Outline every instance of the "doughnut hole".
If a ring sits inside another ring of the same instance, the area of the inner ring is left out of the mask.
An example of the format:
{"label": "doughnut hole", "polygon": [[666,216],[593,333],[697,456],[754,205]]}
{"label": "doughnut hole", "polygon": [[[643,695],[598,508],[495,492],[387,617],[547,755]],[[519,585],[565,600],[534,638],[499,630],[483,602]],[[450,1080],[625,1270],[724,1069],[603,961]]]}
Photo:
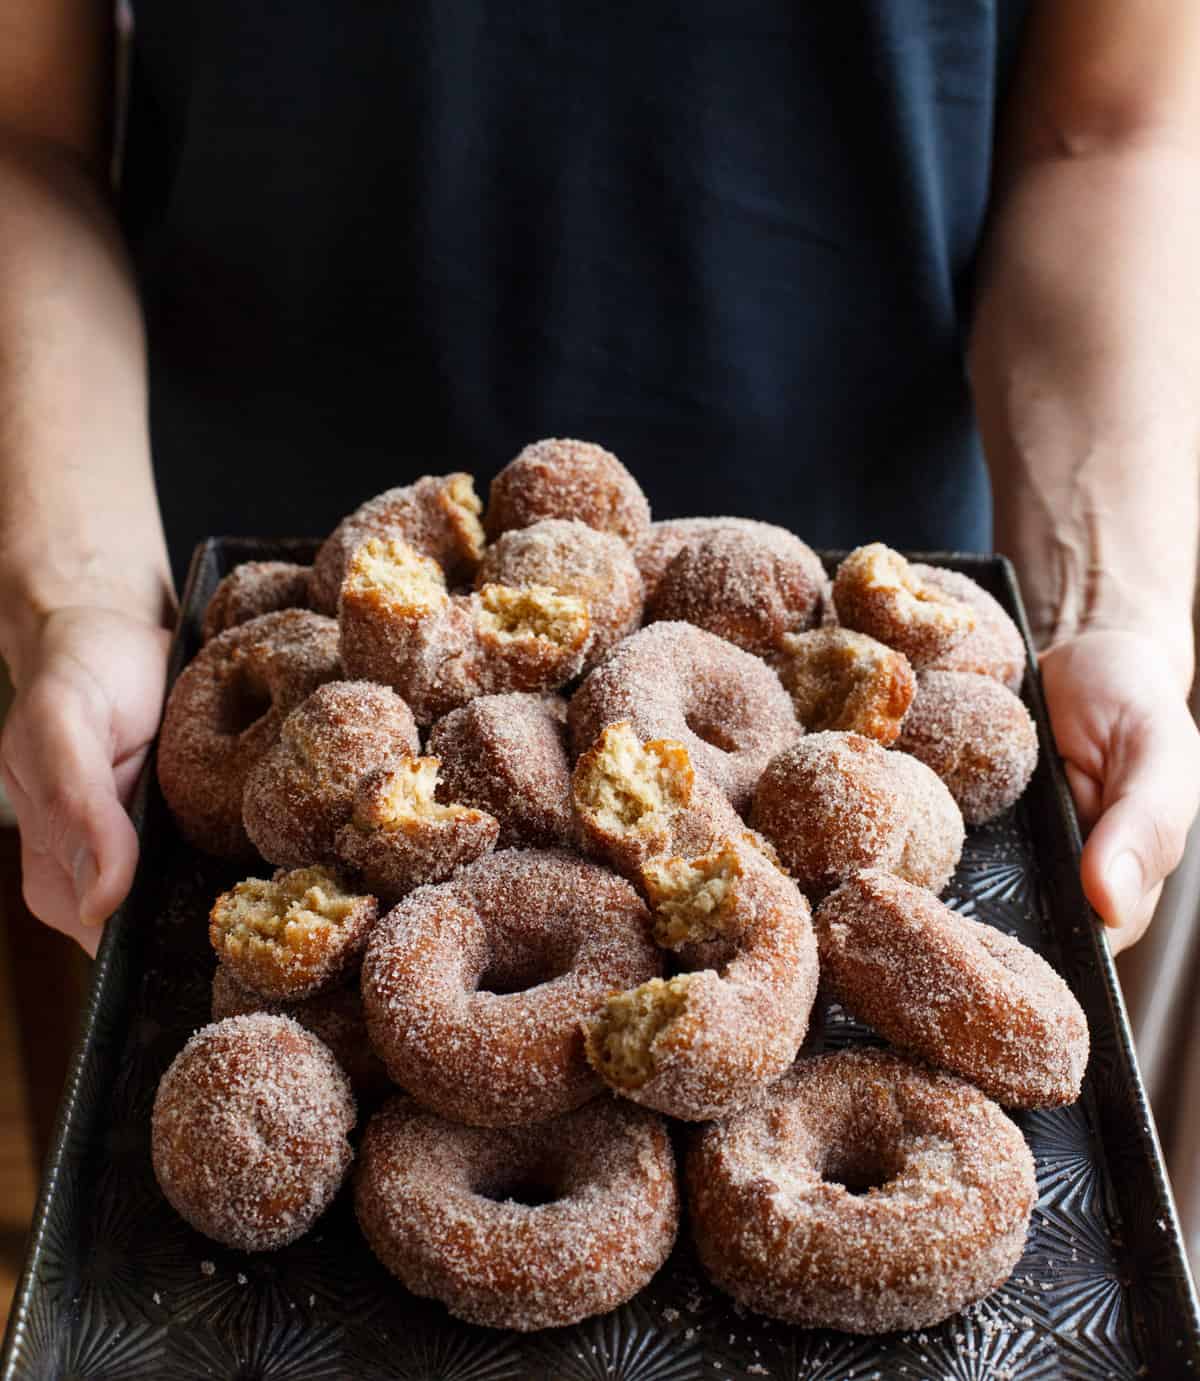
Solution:
{"label": "doughnut hole", "polygon": [[728,937],[735,928],[731,914],[737,879],[742,875],[742,865],[735,846],[728,840],[719,850],[695,859],[659,857],[649,860],[642,870],[642,881],[654,913],[653,933],[656,942],[665,948],[678,949],[688,943],[703,943]]}
{"label": "doughnut hole", "polygon": [[582,756],[574,773],[573,790],[576,809],[593,827],[606,834],[622,835],[632,833],[653,835],[665,829],[668,816],[690,803],[695,778],[687,748],[673,740],[652,740],[643,744],[627,721],[608,726],[589,752]]}
{"label": "doughnut hole", "polygon": [[834,627],[785,636],[775,666],[783,684],[791,696],[798,718],[808,731],[819,732],[828,730],[857,732],[888,747],[896,741],[917,687],[907,656],[865,634]]}
{"label": "doughnut hole", "polygon": [[590,632],[587,602],[577,596],[561,595],[544,586],[517,588],[494,584],[484,586],[480,594],[480,609],[476,616],[476,625],[480,633],[500,644],[529,639],[543,639],[565,649],[580,650],[586,643]]}
{"label": "doughnut hole", "polygon": [[833,598],[841,625],[869,635],[904,653],[916,669],[945,654],[976,627],[976,614],[972,607],[932,582],[924,580],[902,555],[879,542],[854,549],[839,566],[834,582]]}
{"label": "doughnut hole", "polygon": [[665,980],[656,977],[629,991],[610,997],[602,1011],[586,1030],[586,1045],[589,1062],[613,1088],[634,1091],[644,1086],[655,1072],[654,1046],[663,1032],[685,1009],[689,987],[700,975],[689,973]]}
{"label": "doughnut hole", "polygon": [[211,910],[209,933],[213,948],[233,980],[265,997],[290,1001],[309,996],[339,983],[360,958],[378,913],[375,897],[346,891],[332,872],[319,866],[278,873],[274,880],[247,879],[219,897]]}
{"label": "doughnut hole", "polygon": [[250,665],[244,662],[237,665],[219,707],[219,720],[216,726],[217,732],[233,736],[239,735],[256,723],[272,709],[273,701],[269,687]]}
{"label": "doughnut hole", "polygon": [[356,549],[349,564],[340,600],[385,608],[391,613],[421,616],[437,614],[445,607],[449,599],[444,574],[436,561],[420,554],[408,543],[398,539],[371,538]]}
{"label": "doughnut hole", "polygon": [[852,1196],[858,1196],[884,1189],[904,1168],[905,1159],[901,1146],[876,1137],[859,1137],[853,1140],[846,1140],[830,1146],[821,1168],[821,1178],[825,1183],[839,1187]]}
{"label": "doughnut hole", "polygon": [[463,558],[473,565],[481,559],[486,540],[482,522],[483,504],[474,487],[473,477],[466,473],[454,473],[448,477],[439,494],[439,501],[459,541]]}
{"label": "doughnut hole", "polygon": [[685,722],[689,730],[705,743],[722,751],[731,753],[739,751],[739,744],[722,723],[701,709],[691,709],[684,714]]}

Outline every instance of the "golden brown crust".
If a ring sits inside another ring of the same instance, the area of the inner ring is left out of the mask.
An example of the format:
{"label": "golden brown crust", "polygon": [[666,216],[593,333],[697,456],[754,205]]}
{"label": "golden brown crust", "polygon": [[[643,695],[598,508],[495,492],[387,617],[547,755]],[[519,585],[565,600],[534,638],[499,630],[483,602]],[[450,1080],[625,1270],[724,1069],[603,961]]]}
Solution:
{"label": "golden brown crust", "polygon": [[879,542],[857,548],[843,560],[834,579],[833,596],[840,625],[871,636],[904,653],[917,671],[945,656],[975,628],[978,619],[974,609],[937,581],[926,578],[899,553]]}
{"label": "golden brown crust", "polygon": [[614,454],[593,443],[552,437],[528,445],[494,477],[489,490],[486,526],[488,538],[493,541],[509,530],[522,528],[546,519],[575,519],[603,532],[611,532],[632,545],[650,525],[650,509],[644,494],[632,475]]}
{"label": "golden brown crust", "polygon": [[365,1237],[380,1260],[415,1295],[441,1300],[454,1316],[475,1324],[526,1331],[565,1325],[614,1308],[646,1285],[669,1255],[678,1227],[678,1195],[673,1154],[663,1120],[631,1105],[595,1104],[530,1127],[485,1130],[452,1124],[397,1097],[368,1124],[355,1177],[355,1209]]}
{"label": "golden brown crust", "polygon": [[397,1083],[439,1115],[478,1125],[509,1126],[555,1115],[593,1098],[602,1085],[585,1060],[580,1024],[597,1010],[609,992],[636,984],[659,973],[661,958],[646,933],[647,911],[632,886],[605,869],[565,853],[514,850],[491,854],[459,871],[451,881],[413,892],[376,926],[363,967],[362,991],[371,1040]]}
{"label": "golden brown crust", "polygon": [[919,675],[917,694],[896,747],[924,763],[945,783],[968,824],[982,824],[1000,815],[1021,798],[1039,759],[1036,727],[1023,703],[998,679],[969,672],[931,671]]}
{"label": "golden brown crust", "polygon": [[209,939],[222,965],[234,980],[271,999],[296,1001],[343,982],[358,965],[378,915],[376,897],[347,892],[335,874],[319,866],[280,872],[271,880],[248,878],[218,897],[210,911]]}
{"label": "golden brown crust", "polygon": [[336,626],[333,621],[308,611],[288,610],[267,614],[222,633],[205,645],[180,675],[168,696],[157,748],[157,774],[165,798],[182,833],[195,846],[212,854],[249,859],[255,855],[242,823],[242,795],[247,778],[276,743],[286,716],[315,689],[342,676]]}
{"label": "golden brown crust", "polygon": [[966,1083],[880,1051],[857,1050],[798,1061],[793,1073],[769,1087],[749,1109],[703,1129],[687,1153],[686,1180],[693,1233],[701,1261],[716,1284],[749,1309],[795,1324],[865,1334],[930,1327],[986,1295],[1008,1278],[1022,1253],[1037,1189],[1032,1156],[1018,1128],[985,1096]]}
{"label": "golden brown crust", "polygon": [[808,735],[772,760],[760,779],[749,818],[750,824],[768,838],[806,896],[819,898],[864,867],[879,867],[939,893],[949,880],[960,857],[965,833],[961,815],[948,791],[934,773],[910,756],[886,750],[858,734],[831,732]]}
{"label": "golden brown crust", "polygon": [[264,614],[292,608],[308,609],[310,601],[309,591],[310,567],[292,563],[273,561],[253,561],[238,564],[218,583],[206,607],[203,623],[203,640],[207,642],[220,633]]}
{"label": "golden brown crust", "polygon": [[485,539],[479,518],[482,509],[470,475],[460,472],[442,476],[424,476],[408,485],[386,491],[369,500],[342,520],[320,548],[314,562],[310,591],[314,607],[331,615],[336,612],[340,590],[353,551],[370,538],[403,540],[421,554],[437,562],[452,586],[471,579],[482,552]]}
{"label": "golden brown crust", "polygon": [[831,730],[858,733],[888,747],[895,743],[916,689],[916,679],[905,655],[866,635],[838,627],[826,627],[785,637],[772,663],[792,698],[798,719],[810,733]]}

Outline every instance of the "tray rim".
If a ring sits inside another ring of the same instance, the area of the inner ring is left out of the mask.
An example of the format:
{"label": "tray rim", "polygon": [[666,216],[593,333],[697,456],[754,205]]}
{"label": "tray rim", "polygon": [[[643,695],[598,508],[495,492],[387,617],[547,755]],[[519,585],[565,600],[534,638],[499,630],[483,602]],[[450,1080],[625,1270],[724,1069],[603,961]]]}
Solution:
{"label": "tray rim", "polygon": [[[108,921],[93,966],[90,987],[60,1099],[26,1247],[25,1260],[14,1292],[0,1355],[0,1381],[18,1381],[18,1349],[28,1324],[57,1187],[64,1173],[67,1148],[80,1110],[78,1095],[89,1063],[98,1057],[95,1035],[103,1013],[104,997],[120,934],[129,924],[142,870],[140,858],[138,875],[127,899]],[[1148,1163],[1168,1246],[1183,1268],[1180,1282],[1193,1342],[1200,1353],[1200,1302],[1151,1105],[1146,1094],[1126,1008],[1106,930],[1079,886],[1079,896],[1091,921],[1087,944],[1102,976],[1118,1051],[1131,1081],[1129,1090],[1141,1116],[1131,1131]],[[320,543],[315,539],[216,535],[204,539],[193,548],[168,652],[166,685],[169,690],[185,663],[187,616],[208,560],[220,564],[242,552],[241,560],[262,559],[263,549],[309,561]],[[908,559],[932,564],[976,566],[993,562],[997,568],[1026,649],[1025,679],[1037,674],[1038,660],[1013,564],[1001,552],[905,551]],[[1066,845],[1077,862],[1083,845],[1076,810],[1059,753],[1045,753],[1054,796],[1067,827]],[[129,814],[141,843],[157,745],[156,736],[138,778]],[[1043,695],[1028,697],[1040,738],[1049,745],[1055,741]],[[844,551],[820,550],[818,554],[827,567],[845,555]]]}

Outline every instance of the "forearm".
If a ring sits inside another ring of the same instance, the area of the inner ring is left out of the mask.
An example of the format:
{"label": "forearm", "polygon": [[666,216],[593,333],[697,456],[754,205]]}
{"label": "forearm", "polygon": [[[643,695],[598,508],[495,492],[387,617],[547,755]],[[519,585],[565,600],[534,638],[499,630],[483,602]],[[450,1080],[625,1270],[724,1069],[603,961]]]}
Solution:
{"label": "forearm", "polygon": [[113,609],[158,623],[168,618],[173,595],[149,457],[143,332],[132,273],[106,197],[81,163],[48,146],[0,136],[0,397],[0,650],[20,683],[24,654],[47,615],[56,609],[84,605]]}
{"label": "forearm", "polygon": [[1139,629],[1161,641],[1183,683],[1192,673],[1191,603],[1196,563],[1200,442],[1200,267],[1195,250],[1200,224],[1200,155],[1184,147],[1138,140],[1076,156],[1048,155],[1025,162],[999,196],[981,270],[970,357],[976,404],[994,487],[997,547],[1015,559],[1037,637],[1047,644],[1092,628]]}

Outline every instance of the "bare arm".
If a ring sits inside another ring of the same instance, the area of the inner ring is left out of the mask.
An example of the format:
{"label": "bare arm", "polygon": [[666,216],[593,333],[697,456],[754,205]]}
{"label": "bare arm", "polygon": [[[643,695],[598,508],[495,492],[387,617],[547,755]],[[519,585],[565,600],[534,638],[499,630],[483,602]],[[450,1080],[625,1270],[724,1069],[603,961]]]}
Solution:
{"label": "bare arm", "polygon": [[996,546],[1015,558],[1045,656],[1043,666],[1055,727],[1085,826],[1095,826],[1084,860],[1084,886],[1122,944],[1144,929],[1163,877],[1177,862],[1195,808],[1200,751],[1183,702],[1193,671],[1191,615],[1200,489],[1200,8],[1162,0],[1046,0],[1035,8],[1006,121],[971,346],[971,375],[996,498]]}
{"label": "bare arm", "polygon": [[136,853],[132,831],[121,807],[156,725],[162,685],[163,631],[173,597],[150,467],[147,426],[144,341],[133,279],[107,197],[111,8],[99,0],[0,0],[0,333],[0,653],[9,664],[19,694],[5,731],[0,759],[21,827],[26,895],[36,913],[89,942],[79,922],[103,919],[127,889]]}

